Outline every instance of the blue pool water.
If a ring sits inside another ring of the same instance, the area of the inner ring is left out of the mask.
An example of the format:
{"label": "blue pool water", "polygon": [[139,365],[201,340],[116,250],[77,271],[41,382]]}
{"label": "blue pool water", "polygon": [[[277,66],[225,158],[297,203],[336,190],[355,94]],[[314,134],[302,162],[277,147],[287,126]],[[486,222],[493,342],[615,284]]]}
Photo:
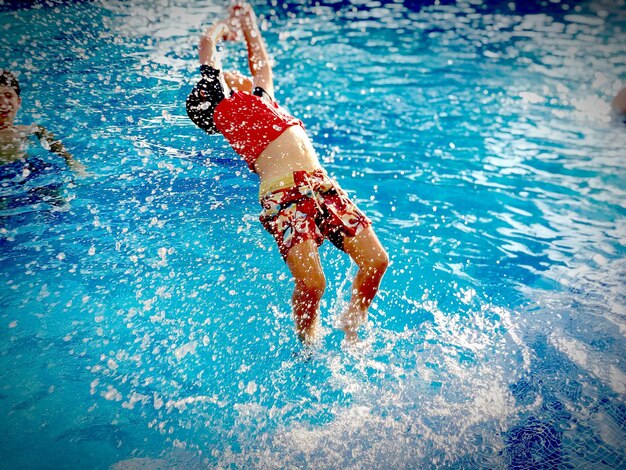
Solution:
{"label": "blue pool water", "polygon": [[[0,225],[0,454],[3,468],[626,468],[626,394],[626,124],[607,104],[626,82],[625,2],[441,2],[385,1],[256,3],[275,64],[278,99],[304,122],[327,169],[371,217],[392,262],[373,307],[361,350],[346,351],[333,324],[349,293],[347,278],[356,272],[346,257],[326,243],[321,250],[328,284],[322,307],[325,340],[308,363],[297,356],[289,303],[291,280],[272,241],[257,222],[257,179],[221,138],[202,135],[185,116],[184,100],[196,77],[196,42],[201,29],[224,9],[218,1],[106,1],[98,2],[0,3],[2,66],[18,72],[24,94],[19,122],[44,124],[56,134],[91,174],[80,179],[35,143],[28,152],[46,168],[26,182],[2,174]],[[245,54],[229,45],[227,67],[244,67]]]}

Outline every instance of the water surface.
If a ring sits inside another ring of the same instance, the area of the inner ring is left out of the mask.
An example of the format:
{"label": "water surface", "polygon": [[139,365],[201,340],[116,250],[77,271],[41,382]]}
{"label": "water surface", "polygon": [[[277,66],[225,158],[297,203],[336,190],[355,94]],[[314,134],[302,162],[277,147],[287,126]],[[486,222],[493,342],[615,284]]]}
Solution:
{"label": "water surface", "polygon": [[[270,238],[258,224],[257,179],[221,138],[203,135],[186,117],[183,103],[197,76],[196,43],[203,26],[224,10],[219,2],[109,2],[44,2],[28,9],[2,5],[0,42],[6,67],[19,72],[24,96],[19,122],[43,124],[57,134],[93,175],[79,179],[34,143],[30,155],[56,164],[41,185],[58,184],[66,205],[35,198],[2,210],[0,234],[0,374],[1,456],[9,468],[154,468],[160,466],[258,468],[619,468],[624,466],[626,371],[625,365],[626,127],[607,105],[626,80],[624,2],[539,3],[480,2],[295,2],[257,7],[275,64],[278,99],[304,122],[326,167],[373,220],[392,263],[373,306],[362,352],[345,351],[333,323],[350,294],[346,277],[356,273],[346,257],[325,243],[321,253],[329,286],[322,304],[324,343],[308,363],[293,355],[298,349],[290,316],[290,276]],[[245,67],[245,52],[228,44],[226,67]],[[1,189],[4,200],[24,189],[14,181]]]}

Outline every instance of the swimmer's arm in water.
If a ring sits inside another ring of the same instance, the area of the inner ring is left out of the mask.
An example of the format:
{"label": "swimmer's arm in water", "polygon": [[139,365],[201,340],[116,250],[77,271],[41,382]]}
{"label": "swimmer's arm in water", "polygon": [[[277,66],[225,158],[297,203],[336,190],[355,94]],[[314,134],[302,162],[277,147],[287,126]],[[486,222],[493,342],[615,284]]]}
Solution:
{"label": "swimmer's arm in water", "polygon": [[86,174],[86,170],[83,164],[74,159],[72,155],[67,150],[60,140],[56,139],[52,133],[42,126],[36,126],[35,134],[46,148],[57,155],[61,156],[65,161],[69,168],[78,174],[82,175]]}
{"label": "swimmer's arm in water", "polygon": [[231,8],[231,17],[234,21],[238,21],[245,39],[248,51],[248,63],[255,87],[260,87],[272,96],[274,95],[273,76],[271,60],[259,27],[258,26],[256,16],[251,6],[247,3],[242,3]]}

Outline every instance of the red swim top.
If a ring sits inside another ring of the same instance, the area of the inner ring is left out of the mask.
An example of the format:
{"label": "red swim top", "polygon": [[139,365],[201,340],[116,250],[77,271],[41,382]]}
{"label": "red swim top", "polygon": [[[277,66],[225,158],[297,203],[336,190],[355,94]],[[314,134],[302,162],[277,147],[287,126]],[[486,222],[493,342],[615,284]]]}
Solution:
{"label": "red swim top", "polygon": [[228,141],[236,152],[243,157],[250,169],[254,171],[254,164],[259,155],[264,151],[267,146],[291,126],[298,125],[304,127],[303,123],[289,114],[275,102],[268,102],[260,97],[244,92],[233,90],[231,96],[225,98],[216,106],[213,118],[215,125]]}

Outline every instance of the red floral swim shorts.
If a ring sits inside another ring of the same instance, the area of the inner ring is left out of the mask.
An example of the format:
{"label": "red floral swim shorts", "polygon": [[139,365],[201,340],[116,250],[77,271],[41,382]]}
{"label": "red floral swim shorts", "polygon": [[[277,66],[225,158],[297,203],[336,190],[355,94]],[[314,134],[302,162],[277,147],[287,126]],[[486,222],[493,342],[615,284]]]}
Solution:
{"label": "red floral swim shorts", "polygon": [[259,218],[265,229],[275,238],[281,254],[285,259],[290,248],[306,240],[314,240],[319,247],[326,238],[342,251],[344,238],[355,236],[371,224],[370,219],[351,201],[343,190],[320,169],[313,172],[299,171],[293,172],[293,182],[277,190],[271,190],[261,196],[262,211]]}

